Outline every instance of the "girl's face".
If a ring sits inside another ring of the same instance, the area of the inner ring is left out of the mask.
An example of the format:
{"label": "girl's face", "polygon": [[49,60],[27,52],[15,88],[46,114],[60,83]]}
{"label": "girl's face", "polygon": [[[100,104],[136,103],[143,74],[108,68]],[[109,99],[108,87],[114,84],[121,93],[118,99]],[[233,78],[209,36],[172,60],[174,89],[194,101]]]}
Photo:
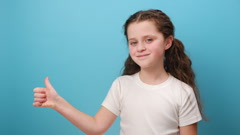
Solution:
{"label": "girl's face", "polygon": [[144,69],[148,68],[149,69],[163,67],[164,58],[165,50],[166,50],[171,47],[172,42],[173,38],[174,37],[170,36],[166,39],[164,38],[163,34],[158,31],[154,23],[150,21],[140,21],[142,22],[137,22],[131,23],[128,27],[127,32],[128,38],[129,52],[131,57],[135,63],[139,65],[142,68],[140,69]]}

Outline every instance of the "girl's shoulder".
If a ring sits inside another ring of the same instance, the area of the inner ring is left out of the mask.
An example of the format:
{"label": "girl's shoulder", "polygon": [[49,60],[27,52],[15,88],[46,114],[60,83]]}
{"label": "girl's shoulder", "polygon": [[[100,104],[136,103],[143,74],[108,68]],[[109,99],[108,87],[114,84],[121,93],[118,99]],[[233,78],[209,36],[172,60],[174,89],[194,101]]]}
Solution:
{"label": "girl's shoulder", "polygon": [[183,92],[187,94],[189,94],[193,92],[193,90],[191,86],[180,80],[171,75],[169,76],[173,79],[171,79],[171,84],[170,84],[174,90],[177,90],[179,92]]}

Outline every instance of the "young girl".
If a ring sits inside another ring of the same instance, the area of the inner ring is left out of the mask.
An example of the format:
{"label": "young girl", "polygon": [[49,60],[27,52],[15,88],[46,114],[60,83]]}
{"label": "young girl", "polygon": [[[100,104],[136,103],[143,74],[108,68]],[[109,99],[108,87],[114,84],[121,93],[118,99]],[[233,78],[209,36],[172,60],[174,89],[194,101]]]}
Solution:
{"label": "young girl", "polygon": [[201,108],[199,101],[197,89],[194,80],[195,75],[191,67],[191,61],[184,52],[184,47],[182,43],[174,37],[174,27],[168,16],[160,10],[147,10],[145,11],[140,11],[130,16],[124,25],[125,35],[128,42],[129,52],[129,56],[126,61],[123,75],[119,77],[113,82],[112,86],[101,107],[94,117],[88,115],[78,110],[72,106],[57,93],[50,83],[48,78],[45,79],[46,88],[35,88],[34,101],[33,105],[37,107],[46,107],[54,109],[61,114],[81,130],[89,135],[99,135],[104,133],[112,125],[119,114],[121,118],[121,135],[176,135],[180,132],[180,135],[197,135],[197,122],[202,119]]}

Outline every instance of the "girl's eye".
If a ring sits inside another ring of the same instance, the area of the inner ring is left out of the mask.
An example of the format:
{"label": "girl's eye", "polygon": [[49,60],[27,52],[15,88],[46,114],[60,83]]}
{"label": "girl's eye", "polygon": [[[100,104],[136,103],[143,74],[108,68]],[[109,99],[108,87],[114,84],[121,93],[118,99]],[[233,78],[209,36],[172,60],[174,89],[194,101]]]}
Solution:
{"label": "girl's eye", "polygon": [[136,45],[138,43],[136,42],[130,42],[130,45]]}
{"label": "girl's eye", "polygon": [[151,38],[147,39],[146,40],[147,44],[148,43],[153,41],[153,39],[149,39]]}

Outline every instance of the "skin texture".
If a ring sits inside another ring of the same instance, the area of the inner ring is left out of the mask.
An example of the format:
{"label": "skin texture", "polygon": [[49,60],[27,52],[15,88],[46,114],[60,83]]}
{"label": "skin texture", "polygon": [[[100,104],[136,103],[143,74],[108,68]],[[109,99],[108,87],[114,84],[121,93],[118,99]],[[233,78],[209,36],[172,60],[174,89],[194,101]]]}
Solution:
{"label": "skin texture", "polygon": [[[141,67],[140,74],[140,79],[144,82],[151,85],[160,84],[168,78],[168,73],[165,71],[163,62],[164,58],[165,51],[170,48],[172,44],[173,39],[172,35],[166,38],[161,34],[163,33],[158,32],[154,24],[150,21],[143,21],[130,24],[128,28],[128,37],[129,51],[130,55],[134,61]],[[44,81],[46,88],[41,88],[39,87],[34,89],[34,101],[33,106],[37,107],[41,107],[52,108],[58,112],[71,122],[77,127],[84,132],[89,135],[100,135],[107,131],[108,129],[113,123],[117,117],[117,116],[104,107],[101,107],[97,113],[93,117],[82,112],[78,110],[71,105],[64,99],[58,94],[51,84],[48,77]],[[179,127],[180,135],[197,135],[197,123],[182,127]]]}

